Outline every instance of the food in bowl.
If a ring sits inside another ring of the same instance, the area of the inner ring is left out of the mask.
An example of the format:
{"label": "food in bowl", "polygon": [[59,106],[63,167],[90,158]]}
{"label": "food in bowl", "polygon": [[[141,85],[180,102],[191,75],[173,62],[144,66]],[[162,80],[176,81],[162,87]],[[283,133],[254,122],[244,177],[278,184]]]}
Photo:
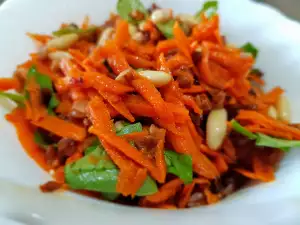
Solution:
{"label": "food in bowl", "polygon": [[[87,17],[81,26],[74,24],[64,24],[50,35],[28,34],[37,44],[38,49],[25,63],[18,65],[13,78],[0,78],[0,95],[14,101],[18,106],[5,117],[16,127],[19,139],[28,155],[53,176],[53,180],[41,186],[41,191],[71,190],[123,204],[166,209],[185,208],[216,203],[253,180],[268,182],[275,180],[275,171],[282,157],[289,149],[300,145],[300,130],[298,124],[290,124],[290,112],[288,100],[280,86],[264,93],[263,72],[253,67],[259,51],[250,42],[240,47],[230,46],[220,32],[216,1],[207,2],[195,16],[183,14],[175,15],[171,9],[163,9],[153,4],[148,10],[138,0],[119,0],[117,6],[118,14],[112,14],[107,22],[99,26],[91,24]],[[18,94],[13,93],[8,90],[16,90]]]}

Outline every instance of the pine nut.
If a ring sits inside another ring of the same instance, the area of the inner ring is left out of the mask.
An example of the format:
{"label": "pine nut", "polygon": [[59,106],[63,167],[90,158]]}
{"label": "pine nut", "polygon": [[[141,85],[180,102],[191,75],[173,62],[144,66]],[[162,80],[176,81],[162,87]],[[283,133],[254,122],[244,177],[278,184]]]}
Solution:
{"label": "pine nut", "polygon": [[145,31],[145,27],[146,23],[144,20],[143,22],[139,23],[138,27],[140,31]]}
{"label": "pine nut", "polygon": [[132,39],[138,42],[143,42],[145,40],[144,36],[142,32],[139,32],[135,33],[132,37]]}
{"label": "pine nut", "polygon": [[168,73],[166,73],[162,71],[157,71],[147,70],[143,70],[145,71],[140,71],[139,73],[141,76],[146,78],[150,80],[155,86],[156,87],[161,87],[167,84],[172,80],[172,76]]}
{"label": "pine nut", "polygon": [[115,125],[116,132],[117,132],[123,129],[124,127],[124,121],[116,121],[114,125]]}
{"label": "pine nut", "polygon": [[288,99],[285,95],[281,95],[277,102],[276,106],[278,114],[278,119],[281,120],[288,122],[290,122],[291,117],[291,113],[290,104]]}
{"label": "pine nut", "polygon": [[127,69],[123,71],[115,78],[115,80],[123,82],[126,82],[125,76],[130,72],[130,69]]}
{"label": "pine nut", "polygon": [[152,22],[156,23],[165,22],[171,19],[172,17],[172,10],[170,9],[157,9],[152,12],[151,17]]}
{"label": "pine nut", "polygon": [[195,17],[189,14],[179,14],[177,17],[178,20],[187,25],[190,27],[194,26],[194,25],[198,24],[198,22]]}
{"label": "pine nut", "polygon": [[111,39],[115,31],[114,29],[115,28],[109,27],[105,29],[100,35],[97,41],[97,46],[104,46],[107,40]]}
{"label": "pine nut", "polygon": [[71,59],[72,57],[68,52],[62,51],[54,51],[56,52],[52,52],[48,54],[48,57],[52,60],[58,60],[60,61],[62,59]]}
{"label": "pine nut", "polygon": [[269,116],[274,119],[277,119],[278,115],[276,108],[274,106],[270,106],[268,109],[268,116]]}
{"label": "pine nut", "polygon": [[46,48],[53,48],[60,49],[60,50],[69,48],[70,46],[76,42],[79,38],[79,36],[77,34],[73,33],[72,34],[68,34],[58,37],[57,37],[53,39],[48,41],[46,46],[48,47]]}
{"label": "pine nut", "polygon": [[207,131],[206,138],[208,147],[212,149],[212,150],[216,150],[220,148],[223,142],[226,135],[227,125],[227,111],[224,109],[218,109],[216,110],[212,110],[209,115],[208,118],[206,127]]}
{"label": "pine nut", "polygon": [[131,24],[129,24],[129,32],[132,38],[138,31],[137,28],[135,25]]}

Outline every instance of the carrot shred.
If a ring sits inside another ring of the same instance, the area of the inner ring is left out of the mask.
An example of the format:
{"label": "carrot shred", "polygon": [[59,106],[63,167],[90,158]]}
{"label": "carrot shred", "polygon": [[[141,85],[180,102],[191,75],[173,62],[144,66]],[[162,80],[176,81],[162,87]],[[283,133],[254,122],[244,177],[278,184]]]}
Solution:
{"label": "carrot shred", "polygon": [[170,181],[159,188],[159,191],[156,193],[155,194],[144,197],[141,201],[141,205],[153,205],[163,203],[167,201],[167,200],[171,198],[178,192],[181,187],[183,183],[180,179],[175,179],[171,181]]}
{"label": "carrot shred", "polygon": [[257,175],[254,173],[241,168],[236,168],[233,170],[240,174],[248,178],[256,180],[258,179]]}
{"label": "carrot shred", "polygon": [[112,123],[109,111],[104,103],[102,98],[98,96],[96,96],[89,102],[88,107],[88,113],[89,117],[92,122],[92,123],[96,130],[97,129],[101,130],[101,131],[109,133],[113,133],[114,131],[113,123]]}
{"label": "carrot shred", "polygon": [[0,78],[0,90],[2,91],[13,90],[11,89],[16,90],[20,88],[20,84],[18,80],[15,78]]}
{"label": "carrot shred", "polygon": [[164,53],[170,52],[169,51],[177,48],[177,44],[176,40],[172,39],[168,40],[165,40],[161,41],[157,44],[156,49],[157,54]]}
{"label": "carrot shred", "polygon": [[130,112],[125,103],[124,103],[122,98],[114,94],[102,91],[100,91],[100,93],[104,99],[108,101],[113,108],[120,114],[122,115],[131,122],[133,122],[136,120]]}
{"label": "carrot shred", "polygon": [[234,162],[235,162],[237,158],[236,154],[236,150],[231,141],[229,138],[226,138],[223,143],[223,149],[225,154]]}
{"label": "carrot shred", "polygon": [[31,110],[30,117],[27,119],[30,119],[34,121],[37,121],[46,116],[47,114],[46,108],[42,105],[42,100],[40,87],[36,82],[34,77],[30,77],[32,78],[29,78],[27,84],[27,88],[26,88],[29,94],[30,98],[30,100],[27,105],[30,109]]}
{"label": "carrot shred", "polygon": [[270,182],[275,180],[275,174],[274,169],[271,165],[267,165],[269,164],[263,162],[258,156],[254,156],[253,161],[253,167],[254,173],[255,173],[257,178],[265,182]]}
{"label": "carrot shred", "polygon": [[132,81],[132,85],[138,93],[142,95],[142,97],[150,103],[153,107],[158,116],[162,119],[167,121],[171,123],[174,122],[174,118],[173,114],[169,111],[166,105],[164,100],[162,98],[160,93],[150,81],[146,79],[137,79]]}
{"label": "carrot shred", "polygon": [[147,177],[147,171],[146,169],[139,166],[127,158],[119,152],[118,152],[116,148],[113,147],[106,142],[102,142],[103,145],[107,153],[120,169],[120,173],[118,177],[117,186],[116,188],[118,192],[125,196],[131,195],[134,198],[135,194],[143,184],[145,180]]}
{"label": "carrot shred", "polygon": [[128,23],[124,20],[119,20],[118,24],[117,25],[115,38],[115,42],[118,47],[122,48],[130,38],[129,29]]}
{"label": "carrot shred", "polygon": [[123,137],[129,140],[134,140],[138,139],[143,138],[147,135],[148,135],[148,132],[147,131],[143,131],[141,132],[136,132],[130,133],[123,135]]}
{"label": "carrot shred", "polygon": [[32,121],[33,124],[38,127],[42,128],[55,134],[61,137],[69,138],[73,139],[77,141],[83,141],[86,136],[86,130],[83,128],[73,123],[60,119],[59,118],[54,116],[46,115],[46,116],[37,121]]}
{"label": "carrot shred", "polygon": [[169,140],[169,141],[173,146],[176,152],[191,155],[193,160],[193,168],[196,173],[204,177],[211,179],[213,179],[219,176],[219,172],[218,171],[212,162],[204,155],[199,151],[186,125],[177,125],[177,127],[181,135],[181,136],[176,135],[171,133],[172,132],[167,132],[167,136]]}
{"label": "carrot shred", "polygon": [[151,61],[136,55],[131,54],[127,53],[126,52],[125,57],[126,59],[129,64],[135,68],[139,68],[152,69],[156,67],[156,65],[154,61]]}
{"label": "carrot shred", "polygon": [[223,157],[219,156],[217,158],[216,156],[215,163],[216,167],[218,170],[220,174],[222,174],[228,171],[228,166],[226,162]]}
{"label": "carrot shred", "polygon": [[183,88],[181,89],[182,93],[187,94],[191,94],[202,93],[206,92],[206,90],[203,86],[199,85],[193,85],[189,88]]}
{"label": "carrot shred", "polygon": [[90,20],[89,16],[85,16],[83,22],[81,26],[81,28],[85,30],[88,29],[88,28],[90,24]]}
{"label": "carrot shred", "polygon": [[192,61],[191,55],[189,47],[189,43],[188,39],[185,34],[180,27],[179,23],[177,22],[176,22],[173,29],[174,36],[178,49],[188,58],[191,63]]}
{"label": "carrot shred", "polygon": [[205,188],[204,191],[204,193],[206,197],[207,202],[209,205],[217,203],[219,200],[220,202],[220,196],[219,198],[218,194],[214,194],[208,189],[210,188]]}
{"label": "carrot shred", "polygon": [[164,71],[162,72],[170,73],[170,69],[169,69],[165,58],[163,54],[161,53],[158,58],[157,61],[157,70]]}
{"label": "carrot shred", "polygon": [[276,87],[274,88],[262,96],[262,101],[267,104],[271,105],[275,104],[278,100],[281,94],[283,94],[284,90],[279,87]]}
{"label": "carrot shred", "polygon": [[189,201],[194,188],[196,184],[202,185],[207,184],[209,184],[209,181],[205,179],[201,178],[195,178],[192,183],[185,185],[185,186],[182,191],[180,195],[179,201],[178,203],[178,207],[181,208],[185,208],[187,205]]}
{"label": "carrot shred", "polygon": [[18,137],[19,140],[22,146],[25,150],[28,155],[36,162],[37,162],[39,166],[45,170],[49,170],[50,168],[46,161],[44,155],[44,151],[40,150],[36,143],[34,141],[34,132],[33,128],[30,123],[26,118],[25,114],[26,114],[25,110],[21,108],[15,108],[11,113],[6,115],[6,119],[11,123],[13,124],[16,130]]}
{"label": "carrot shred", "polygon": [[184,104],[192,109],[193,109],[194,112],[200,115],[203,113],[201,109],[200,109],[195,101],[192,96],[186,95],[184,95],[182,99],[183,99]]}
{"label": "carrot shred", "polygon": [[39,34],[30,33],[26,33],[27,37],[28,36],[34,41],[38,42],[42,44],[46,44],[48,41],[52,39],[53,38],[49,35]]}
{"label": "carrot shred", "polygon": [[237,115],[236,119],[242,121],[248,121],[255,124],[259,124],[262,127],[276,131],[277,129],[280,133],[285,132],[289,134],[295,139],[300,140],[300,130],[294,127],[289,126],[283,122],[273,119],[262,114],[258,112],[249,110],[240,110],[238,115]]}
{"label": "carrot shred", "polygon": [[134,90],[132,87],[128,86],[110,78],[104,74],[99,73],[95,72],[85,72],[84,75],[83,79],[87,86],[91,86],[93,87],[100,92],[106,92],[113,93],[117,95],[121,95],[126,93],[131,92]]}
{"label": "carrot shred", "polygon": [[155,117],[156,116],[156,112],[155,112],[153,107],[140,96],[134,95],[129,95],[124,98],[124,101],[130,112],[137,116],[151,117]]}

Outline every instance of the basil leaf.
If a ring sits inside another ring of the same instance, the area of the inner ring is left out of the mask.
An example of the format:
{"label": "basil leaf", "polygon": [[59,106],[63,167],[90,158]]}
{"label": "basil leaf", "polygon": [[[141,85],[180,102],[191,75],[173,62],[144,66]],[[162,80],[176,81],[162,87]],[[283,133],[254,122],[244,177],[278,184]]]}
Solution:
{"label": "basil leaf", "polygon": [[103,198],[107,200],[112,201],[116,200],[120,195],[119,193],[110,193],[102,192],[101,194]]}
{"label": "basil leaf", "polygon": [[290,148],[295,147],[300,147],[300,141],[290,140],[281,139],[272,137],[269,136],[261,133],[255,133],[255,134],[249,131],[239,124],[237,121],[233,120],[232,121],[232,126],[235,131],[242,134],[242,135],[246,136],[250,139],[252,140],[256,140],[256,142],[255,142],[257,146],[262,146],[266,147],[277,148],[287,152]]}
{"label": "basil leaf", "polygon": [[95,27],[91,27],[87,29],[83,29],[77,28],[71,25],[53,32],[52,33],[53,35],[58,37],[61,36],[68,34],[74,33],[77,34],[82,35],[96,32],[97,28]]}
{"label": "basil leaf", "polygon": [[[57,98],[54,91],[53,86],[53,84],[51,78],[46,75],[42,74],[38,72],[35,66],[32,66],[28,71],[27,76],[28,78],[32,78],[33,77],[41,89],[46,89],[50,91],[52,95],[48,103],[48,114],[51,115],[55,115],[54,109],[58,106],[60,102]],[[26,99],[30,99],[29,91],[25,90],[25,97]]]}
{"label": "basil leaf", "polygon": [[28,71],[27,75],[28,77],[29,78],[34,77],[37,83],[41,88],[42,89],[47,89],[51,91],[51,92],[55,91],[53,89],[52,82],[51,78],[46,75],[42,74],[38,72],[35,66],[32,66]]}
{"label": "basil leaf", "polygon": [[145,18],[149,15],[148,14],[147,10],[141,2],[140,0],[118,0],[117,7],[117,11],[118,13],[121,17],[122,18],[130,22],[136,22],[130,15],[132,12],[137,11],[138,11],[144,14]]}
{"label": "basil leaf", "polygon": [[247,43],[240,48],[244,51],[244,52],[249,53],[255,58],[257,57],[258,53],[258,49],[253,45],[249,42]]}
{"label": "basil leaf", "polygon": [[85,155],[89,154],[94,151],[95,151],[98,146],[97,145],[93,145],[91,146],[86,148],[84,153]]}
{"label": "basil leaf", "polygon": [[168,39],[170,39],[174,37],[173,33],[173,29],[175,22],[175,20],[170,20],[164,23],[157,23],[156,25],[160,32]]}
{"label": "basil leaf", "polygon": [[4,97],[9,99],[16,103],[19,107],[24,107],[24,105],[25,97],[21,95],[17,94],[9,93],[0,91],[0,97]]}
{"label": "basil leaf", "polygon": [[200,15],[203,13],[205,13],[205,15],[207,18],[211,18],[213,16],[217,14],[218,8],[218,1],[207,1],[203,6],[201,10],[197,12],[195,16],[196,18],[200,18]]}
{"label": "basil leaf", "polygon": [[257,133],[257,137],[256,144],[258,146],[264,146],[269,147],[283,149],[281,150],[288,151],[290,147],[291,148],[296,147],[300,147],[300,141],[292,140],[288,140],[276,138],[265,135],[261,133]]}
{"label": "basil leaf", "polygon": [[40,132],[36,131],[34,133],[34,142],[40,147],[45,149],[46,147],[50,145],[45,139],[44,137]]}
{"label": "basil leaf", "polygon": [[121,129],[121,130],[117,132],[118,137],[119,136],[131,133],[138,132],[142,132],[142,124],[140,123],[136,123],[134,124],[126,125],[126,126]]}
{"label": "basil leaf", "polygon": [[[71,164],[65,165],[65,179],[67,184],[73,189],[79,189],[93,191],[109,193],[116,193],[116,186],[118,178],[119,170],[112,161],[107,155],[105,151],[102,147],[98,146],[95,150],[85,156],[77,161]],[[148,176],[143,185],[136,194],[138,196],[144,196],[153,194],[157,192],[157,186],[154,180]]]}
{"label": "basil leaf", "polygon": [[52,94],[52,95],[48,104],[48,114],[53,115],[55,115],[55,113],[53,109],[55,109],[60,103],[61,102],[57,99],[55,94]]}
{"label": "basil leaf", "polygon": [[179,154],[173,151],[167,150],[165,150],[164,154],[167,167],[167,172],[173,174],[177,176],[186,184],[191,183],[193,180],[192,159],[191,156],[183,154]]}
{"label": "basil leaf", "polygon": [[258,136],[253,133],[249,131],[238,123],[236,120],[232,120],[231,122],[232,126],[233,129],[237,132],[247,137],[252,140],[255,140],[257,137]]}

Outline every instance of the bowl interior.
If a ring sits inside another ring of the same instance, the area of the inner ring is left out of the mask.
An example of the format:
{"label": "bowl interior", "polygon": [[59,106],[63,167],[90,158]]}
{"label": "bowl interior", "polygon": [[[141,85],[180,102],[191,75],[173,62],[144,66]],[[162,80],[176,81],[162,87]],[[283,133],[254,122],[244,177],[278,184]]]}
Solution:
{"label": "bowl interior", "polygon": [[[229,42],[239,46],[249,41],[259,48],[257,67],[265,71],[265,77],[268,88],[278,85],[283,87],[291,102],[294,122],[300,122],[300,90],[298,86],[300,79],[300,25],[287,19],[276,11],[266,6],[255,4],[247,0],[219,0],[220,4],[221,24],[223,34],[227,37]],[[93,203],[85,208],[91,211],[86,214],[112,223],[122,216],[124,223],[139,224],[146,216],[149,220],[144,223],[156,222],[166,224],[176,221],[176,224],[188,224],[196,219],[211,224],[218,221],[235,221],[240,217],[247,216],[249,212],[267,219],[272,214],[274,218],[286,216],[282,211],[298,203],[294,200],[300,197],[300,164],[296,162],[300,155],[300,152],[294,149],[284,159],[279,170],[276,175],[277,179],[274,183],[264,184],[245,189],[226,199],[217,205],[205,208],[199,208],[178,212],[135,209],[91,200],[87,201]],[[107,18],[110,11],[114,11],[116,1],[92,0],[56,0],[48,1],[26,0],[10,0],[0,8],[0,48],[2,52],[0,56],[1,65],[0,72],[1,76],[10,76],[18,64],[26,60],[29,52],[34,51],[34,46],[24,33],[29,32],[49,33],[57,28],[61,22],[81,22],[85,15],[89,15],[92,21],[99,24]],[[7,110],[0,107],[0,179],[7,180],[23,185],[34,187],[50,179],[50,176],[40,169],[23,151],[17,139],[14,128],[5,121],[4,116]],[[85,207],[76,200],[66,199],[56,195],[50,196],[41,195],[35,190],[22,189],[2,183],[5,191],[0,191],[0,198],[6,199],[6,205],[0,200],[0,212],[12,212],[23,203],[18,202],[18,197],[11,201],[8,197],[16,196],[22,198],[21,193],[26,193],[30,196],[36,196],[37,202],[34,206],[35,212],[42,213],[45,218],[51,219],[51,216],[37,205],[47,201],[58,205],[56,209],[50,209],[54,212],[59,212],[60,204],[67,206],[73,205],[65,216],[72,212],[74,215]],[[156,3],[161,6],[173,8],[176,12],[183,12],[194,13],[200,9],[204,1],[198,0],[183,1],[179,0],[157,0]],[[146,4],[150,6],[151,0],[145,0]],[[22,208],[29,214],[31,209]],[[74,219],[75,225],[81,219]],[[29,194],[32,190],[35,194]]]}

